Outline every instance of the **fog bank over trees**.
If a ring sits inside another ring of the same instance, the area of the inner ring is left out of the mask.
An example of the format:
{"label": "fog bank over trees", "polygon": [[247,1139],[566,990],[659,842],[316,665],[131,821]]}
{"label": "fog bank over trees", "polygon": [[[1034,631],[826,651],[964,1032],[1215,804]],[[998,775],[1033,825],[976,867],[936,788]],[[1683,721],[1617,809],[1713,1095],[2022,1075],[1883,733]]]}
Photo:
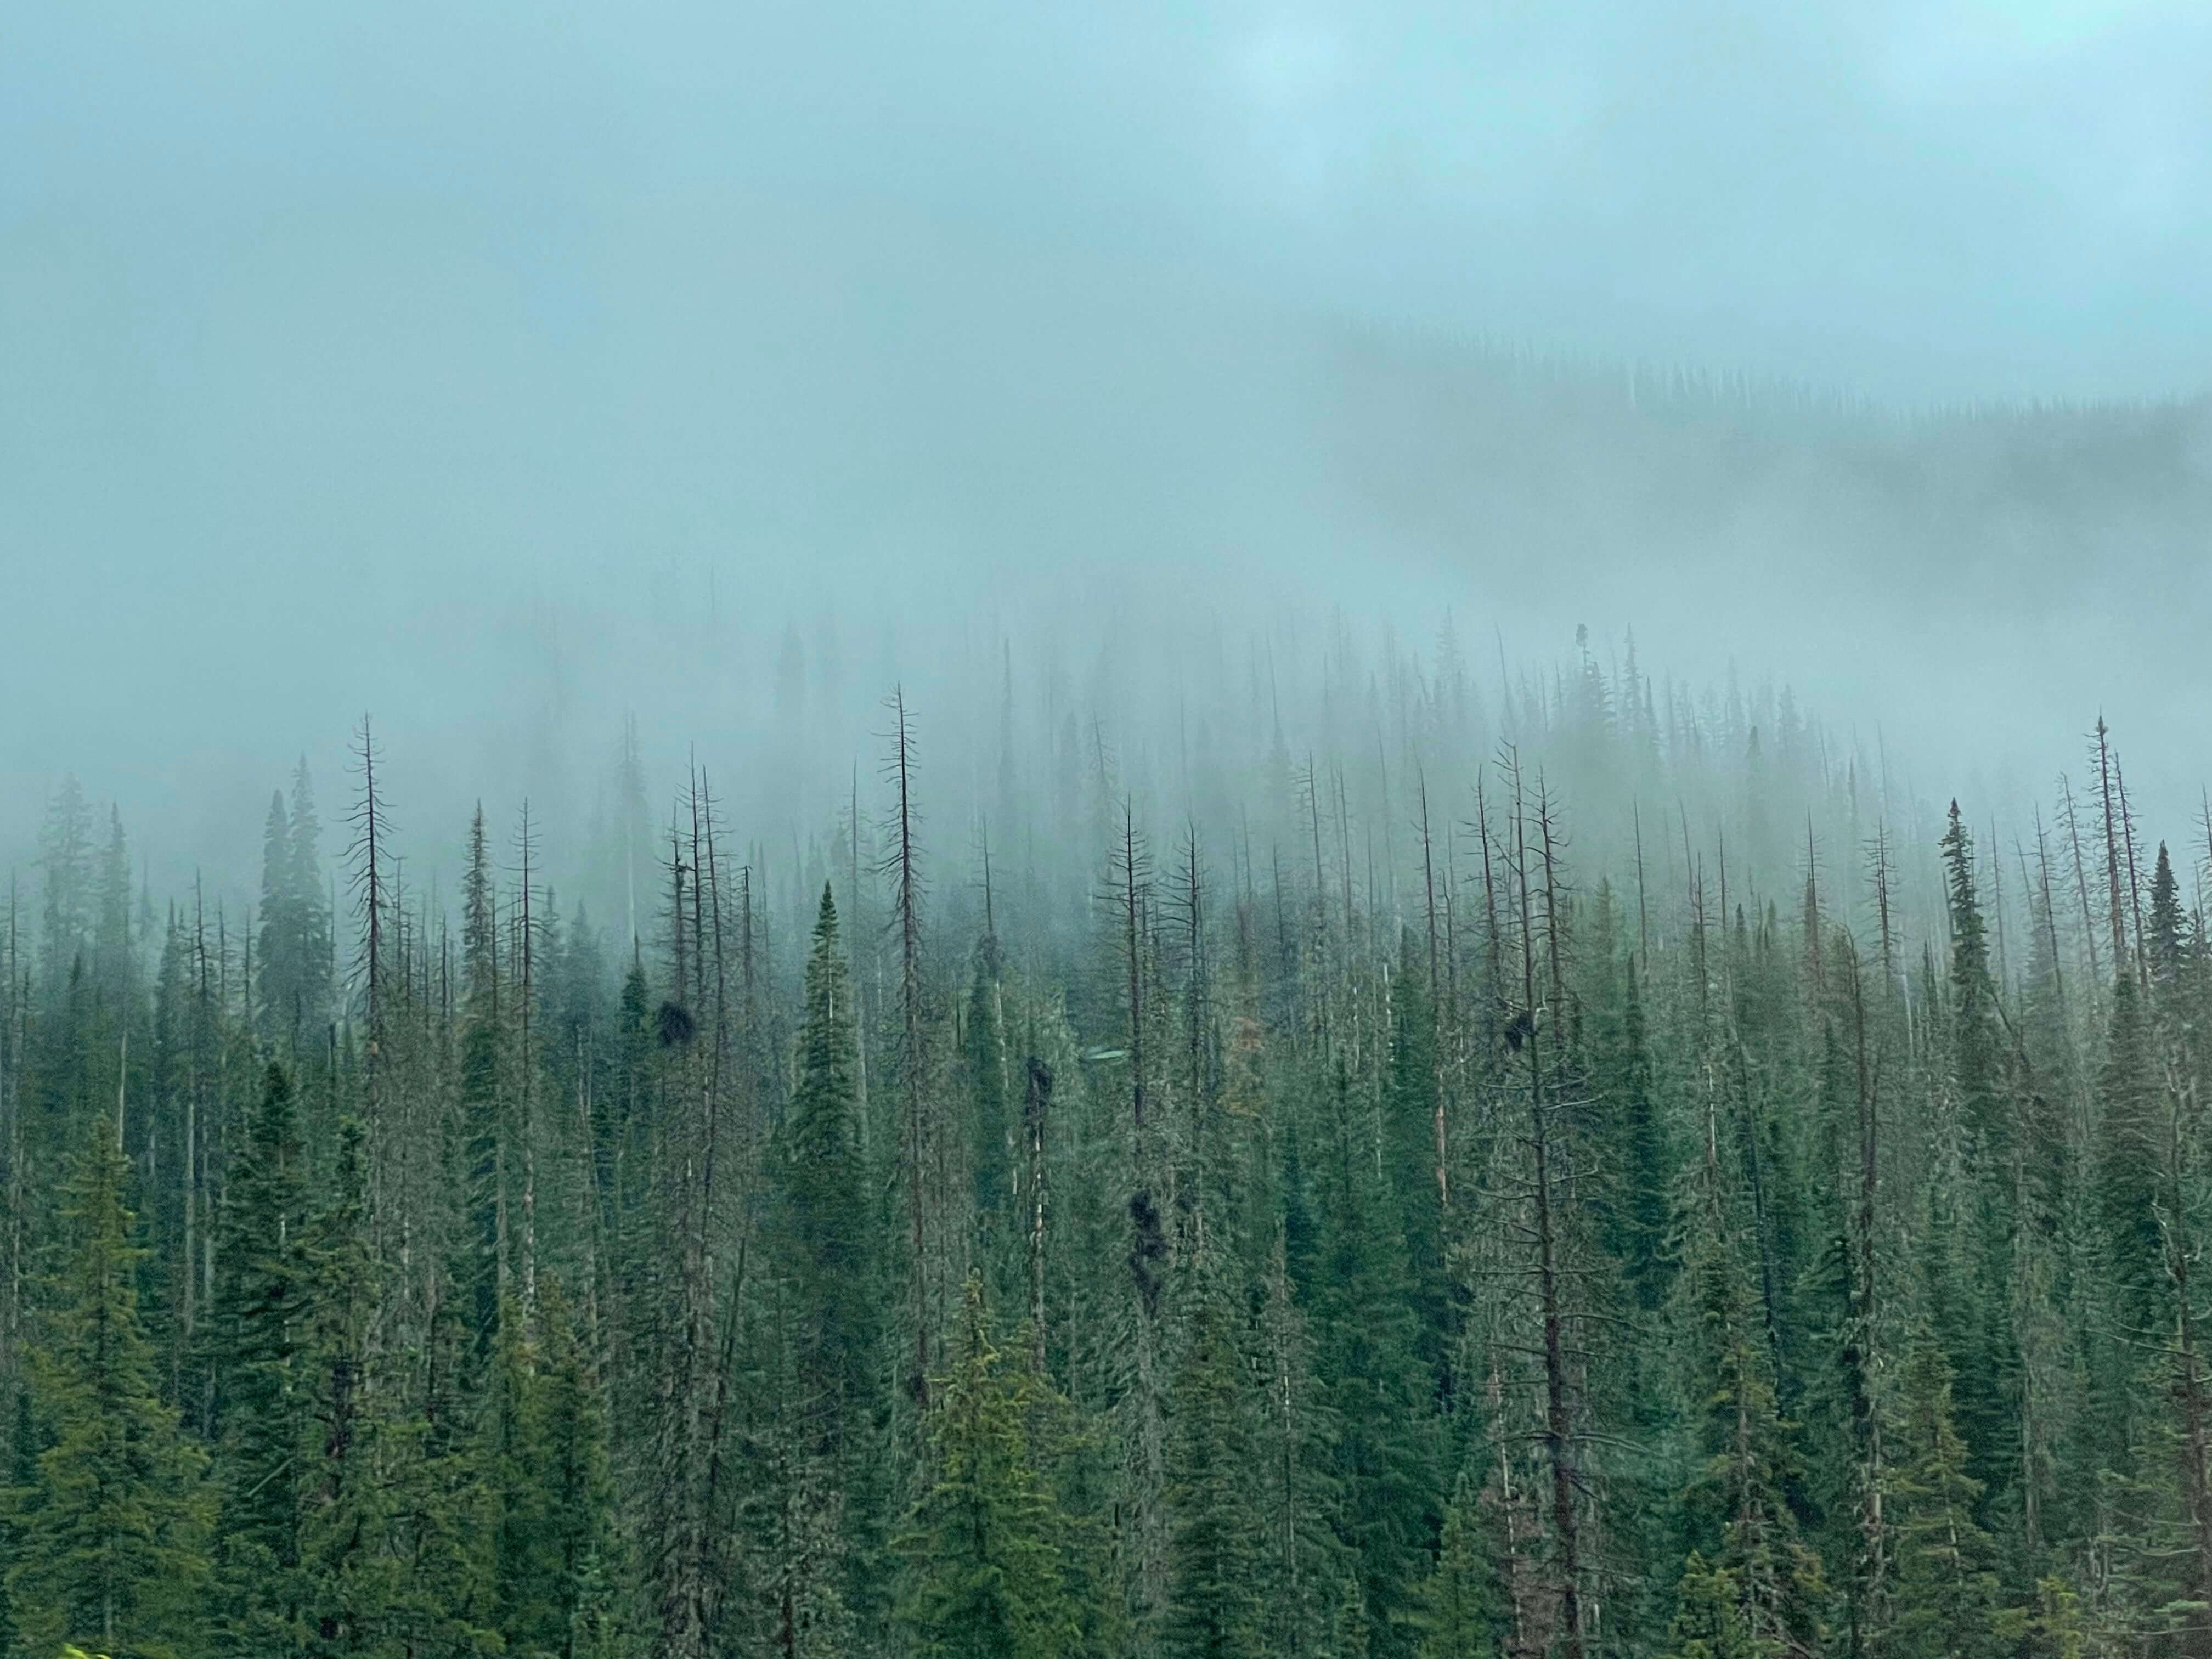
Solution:
{"label": "fog bank over trees", "polygon": [[[483,260],[459,228],[411,227],[430,252],[380,271],[360,229],[293,228],[258,251],[177,362],[48,329],[27,343],[33,401],[3,532],[24,558],[5,676],[8,727],[6,842],[24,855],[42,798],[67,771],[166,831],[148,850],[173,878],[238,845],[265,779],[304,751],[331,765],[364,708],[384,721],[413,821],[450,839],[477,791],[535,799],[555,826],[589,814],[599,764],[634,714],[663,789],[691,748],[741,790],[785,744],[792,697],[805,706],[805,763],[829,787],[866,753],[877,700],[903,683],[936,738],[967,744],[988,728],[1006,654],[1025,684],[1053,668],[1124,747],[1164,744],[1170,711],[1235,721],[1201,686],[1264,658],[1292,683],[1318,682],[1320,641],[1345,629],[1370,653],[1431,640],[1449,616],[1480,684],[1573,668],[1578,625],[1609,659],[1634,632],[1649,667],[1698,687],[1772,683],[1898,767],[2009,808],[2036,797],[2100,709],[2130,735],[2146,799],[2181,809],[2195,794],[2189,736],[2212,693],[2191,641],[2206,617],[2212,442],[2203,404],[1902,411],[1670,368],[1584,362],[1290,313],[1214,288],[1011,257],[989,265],[908,227],[860,251],[819,223],[744,244],[664,217],[601,251],[635,305],[580,317]],[[79,306],[97,260],[39,278]]]}
{"label": "fog bank over trees", "polygon": [[265,8],[19,7],[0,77],[0,1659],[2199,1659],[2212,1652],[2212,14],[2172,0],[1732,7],[1219,4]]}

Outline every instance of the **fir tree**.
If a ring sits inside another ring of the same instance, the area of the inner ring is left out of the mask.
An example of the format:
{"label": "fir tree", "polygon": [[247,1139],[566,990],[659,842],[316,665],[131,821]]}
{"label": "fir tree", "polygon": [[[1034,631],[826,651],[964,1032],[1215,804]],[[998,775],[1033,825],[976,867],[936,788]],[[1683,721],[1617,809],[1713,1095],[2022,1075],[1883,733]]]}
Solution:
{"label": "fir tree", "polygon": [[309,1376],[316,1273],[309,1253],[305,1173],[290,1078],[274,1062],[265,1069],[261,1096],[243,1147],[231,1166],[215,1318],[222,1384],[217,1466],[222,1490],[218,1566],[222,1583],[226,1643],[249,1656],[296,1651],[307,1638],[301,1570],[301,1485],[311,1455]]}
{"label": "fir tree", "polygon": [[1503,1617],[1504,1596],[1497,1580],[1497,1564],[1504,1554],[1485,1493],[1486,1481],[1480,1471],[1462,1470],[1444,1517],[1436,1562],[1422,1601],[1420,1659],[1493,1659],[1510,1622]]}
{"label": "fir tree", "polygon": [[1319,1365],[1337,1427],[1333,1462],[1340,1498],[1336,1526],[1350,1552],[1368,1623],[1368,1643],[1376,1659],[1409,1652],[1415,1637],[1407,1614],[1415,1603],[1440,1520],[1437,1437],[1430,1409],[1433,1376],[1419,1358],[1420,1329],[1407,1253],[1387,1194],[1372,1177],[1372,1163],[1355,1151],[1350,1097],[1340,1075],[1333,1098],[1337,1115],[1335,1156],[1325,1180],[1322,1255],[1311,1291]]}
{"label": "fir tree", "polygon": [[309,1347],[312,1425],[308,1462],[298,1482],[303,1509],[301,1525],[301,1578],[313,1644],[321,1654],[375,1652],[404,1566],[380,1546],[392,1517],[392,1491],[382,1480],[389,1414],[370,1380],[369,1334],[382,1285],[367,1237],[365,1132],[358,1120],[349,1116],[338,1126],[337,1158],[325,1196],[308,1224],[308,1255],[314,1274]]}
{"label": "fir tree", "polygon": [[1063,1525],[1051,1487],[1036,1467],[1027,1429],[1039,1382],[990,1339],[980,1278],[971,1274],[965,1289],[957,1356],[933,1406],[933,1474],[896,1546],[907,1564],[907,1581],[896,1615],[921,1654],[965,1659],[1057,1659],[1073,1647],[1080,1626],[1060,1566]]}
{"label": "fir tree", "polygon": [[1994,1652],[1994,1618],[1998,1609],[1998,1586],[1990,1539],[1974,1518],[1982,1488],[1967,1472],[1967,1449],[1954,1425],[1950,1365],[1934,1332],[1923,1321],[1911,1346],[1899,1389],[1899,1411],[1888,1491],[1897,1549],[1894,1609],[1884,1651],[1903,1659],[1972,1659]]}
{"label": "fir tree", "polygon": [[1229,1310],[1220,1295],[1199,1291],[1191,1308],[1185,1350],[1173,1384],[1169,1452],[1170,1589],[1160,1645],[1174,1659],[1257,1659],[1266,1653],[1267,1611],[1261,1595],[1265,1530],[1255,1504],[1251,1382]]}
{"label": "fir tree", "polygon": [[778,1170],[790,1240],[788,1264],[803,1323],[798,1342],[802,1373],[819,1410],[824,1447],[835,1449],[851,1425],[848,1414],[862,1395],[875,1339],[867,1200],[864,1194],[855,1095],[856,1041],[852,1000],[832,894],[825,883],[817,912],[805,976],[805,1016],[799,1038],[798,1074],[779,1152]]}
{"label": "fir tree", "polygon": [[575,1331],[566,1292],[557,1277],[544,1280],[538,1342],[527,1346],[514,1334],[503,1338],[497,1391],[503,1406],[503,1443],[498,1453],[500,1498],[495,1593],[503,1651],[514,1659],[569,1659],[577,1631],[582,1627],[602,1650],[623,1640],[624,1623],[605,1594],[605,1576],[623,1564],[619,1538],[611,1523],[612,1479],[601,1399]]}
{"label": "fir tree", "polygon": [[134,1222],[124,1196],[127,1171],[109,1117],[95,1116],[68,1189],[69,1256],[57,1287],[57,1305],[33,1371],[35,1418],[42,1441],[33,1483],[13,1504],[17,1558],[9,1574],[9,1595],[18,1631],[40,1651],[70,1640],[122,1659],[181,1659],[201,1651],[210,1512],[203,1454],[181,1434],[176,1413],[159,1400],[154,1353],[140,1323],[137,1282],[144,1251],[131,1241]]}

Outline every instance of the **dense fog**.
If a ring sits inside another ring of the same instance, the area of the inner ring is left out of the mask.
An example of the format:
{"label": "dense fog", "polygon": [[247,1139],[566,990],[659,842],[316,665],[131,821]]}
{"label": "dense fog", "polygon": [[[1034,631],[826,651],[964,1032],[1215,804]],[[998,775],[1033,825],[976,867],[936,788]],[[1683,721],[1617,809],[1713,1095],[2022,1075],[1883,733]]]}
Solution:
{"label": "dense fog", "polygon": [[279,5],[17,7],[0,50],[0,1659],[2198,1659],[2212,1651],[2212,907],[2211,311],[2212,11],[2179,3],[1352,5]]}
{"label": "dense fog", "polygon": [[[1211,17],[858,19],[575,15],[538,30],[394,8],[373,19],[49,15],[28,25],[6,70],[6,219],[0,225],[0,555],[8,568],[0,842],[25,864],[45,799],[69,772],[122,808],[166,882],[234,868],[270,783],[303,752],[335,787],[347,732],[365,709],[383,722],[409,835],[447,854],[477,795],[578,836],[633,714],[663,797],[692,750],[739,793],[768,762],[787,632],[803,643],[806,766],[832,783],[871,754],[876,702],[902,681],[935,744],[967,742],[1009,650],[1024,682],[1054,663],[1125,748],[1166,742],[1136,711],[1190,708],[1160,623],[1308,667],[1322,631],[1422,644],[1451,617],[1484,684],[1572,665],[1574,629],[1698,687],[1775,683],[1938,794],[1960,790],[2008,818],[2039,798],[2101,708],[2136,757],[2143,800],[2173,816],[2196,798],[2212,428],[2199,388],[2200,308],[2161,298],[2206,234],[2187,206],[2203,115],[2184,71],[2203,33],[2181,9],[1708,18],[1686,33],[1593,8],[1517,23],[1408,9],[1394,17],[1229,11]],[[2067,86],[2078,136],[1987,118]]]}

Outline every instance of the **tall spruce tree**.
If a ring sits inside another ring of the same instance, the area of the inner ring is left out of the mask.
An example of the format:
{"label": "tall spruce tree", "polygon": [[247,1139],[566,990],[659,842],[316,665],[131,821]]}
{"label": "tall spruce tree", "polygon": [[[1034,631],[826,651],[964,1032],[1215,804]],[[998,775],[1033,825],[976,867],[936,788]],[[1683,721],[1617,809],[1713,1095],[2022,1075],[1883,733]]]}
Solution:
{"label": "tall spruce tree", "polygon": [[1191,1301],[1182,1358],[1175,1376],[1168,1455],[1169,1593],[1160,1631],[1160,1650],[1173,1659],[1255,1659],[1267,1653],[1267,1611],[1262,1595],[1266,1533],[1258,1503],[1254,1389],[1232,1310],[1218,1287],[1200,1286]]}
{"label": "tall spruce tree", "polygon": [[17,1557],[8,1575],[10,1608],[20,1635],[38,1653],[72,1642],[122,1659],[187,1659],[204,1650],[210,1508],[204,1453],[182,1433],[177,1413],[159,1398],[155,1354],[140,1321],[137,1283],[145,1250],[133,1242],[135,1219],[125,1200],[128,1168],[104,1112],[93,1119],[67,1189],[65,1249],[52,1312],[33,1367],[33,1417],[40,1443],[33,1482],[11,1502]]}
{"label": "tall spruce tree", "polygon": [[920,1654],[959,1659],[1055,1659],[1073,1649],[1079,1633],[1079,1613],[1067,1589],[1061,1559],[1066,1529],[1051,1485],[1036,1466],[1029,1432],[1042,1382],[1026,1370],[1020,1349],[1001,1350],[992,1339],[981,1278],[972,1274],[967,1281],[955,1358],[932,1408],[932,1476],[895,1545],[906,1562],[906,1581],[896,1615]]}
{"label": "tall spruce tree", "polygon": [[312,1469],[312,1357],[317,1273],[310,1251],[306,1171],[290,1077],[273,1062],[265,1068],[260,1098],[229,1175],[215,1316],[220,1385],[216,1466],[222,1491],[217,1559],[225,1644],[233,1651],[251,1655],[299,1652],[311,1637],[302,1568],[302,1487]]}

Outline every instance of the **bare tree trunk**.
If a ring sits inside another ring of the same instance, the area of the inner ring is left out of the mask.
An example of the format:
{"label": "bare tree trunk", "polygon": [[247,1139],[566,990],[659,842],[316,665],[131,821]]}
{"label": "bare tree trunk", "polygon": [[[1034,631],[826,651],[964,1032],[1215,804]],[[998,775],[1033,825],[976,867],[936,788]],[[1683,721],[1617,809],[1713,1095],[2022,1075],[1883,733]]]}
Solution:
{"label": "bare tree trunk", "polygon": [[[1316,959],[1312,967],[1312,981],[1326,988],[1327,964],[1329,960],[1327,885],[1323,866],[1319,823],[1318,779],[1310,751],[1303,781],[1308,810],[1313,855],[1316,954]],[[1313,995],[1312,1025],[1319,1036],[1324,1058],[1329,1051],[1330,1023],[1328,1017],[1328,994],[1324,988]]]}
{"label": "bare tree trunk", "polygon": [[1890,867],[1885,823],[1877,823],[1873,852],[1873,875],[1877,909],[1879,954],[1885,990],[1895,983],[1894,939],[1892,920]]}
{"label": "bare tree trunk", "polygon": [[1209,988],[1205,948],[1202,881],[1197,833],[1194,825],[1188,830],[1184,848],[1183,896],[1186,966],[1186,1036],[1189,1123],[1191,1236],[1194,1250],[1205,1249],[1206,1148],[1210,1108],[1206,1045]]}
{"label": "bare tree trunk", "polygon": [[[1582,1659],[1583,1645],[1580,1591],[1579,1530],[1565,1336],[1551,1179],[1549,1124],[1540,1054],[1544,1022],[1531,1019],[1525,1045],[1528,1059],[1529,1115],[1546,1397],[1543,1440],[1552,1474],[1552,1505],[1562,1659]],[[1520,909],[1524,1008],[1534,1009],[1535,952],[1527,839],[1527,815],[1516,754],[1509,748],[1515,793],[1515,858]],[[1552,944],[1557,974],[1555,930]]]}
{"label": "bare tree trunk", "polygon": [[526,799],[521,807],[519,842],[520,884],[517,960],[519,969],[518,1133],[523,1164],[521,1235],[520,1249],[523,1312],[526,1319],[534,1319],[537,1304],[537,1255],[535,1225],[536,1186],[534,1087],[536,1058],[533,1047],[532,1015],[534,1005],[534,922],[532,887],[534,840]]}
{"label": "bare tree trunk", "polygon": [[2136,963],[2140,986],[2147,994],[2149,988],[2149,959],[2142,909],[2142,887],[2138,876],[2133,828],[2134,821],[2128,800],[2119,760],[2115,751],[2112,759],[2113,787],[2117,797],[2125,860],[2130,908],[2136,943]]}
{"label": "bare tree trunk", "polygon": [[1441,1213],[1450,1208],[1445,1063],[1442,1013],[1437,903],[1431,842],[1425,774],[1419,776],[1428,957],[1428,995],[1431,1023],[1431,1042],[1436,1096],[1433,1109],[1433,1133],[1436,1182]]}
{"label": "bare tree trunk", "polygon": [[2120,874],[2121,842],[2116,818],[2112,763],[2106,724],[2100,714],[2094,732],[2106,842],[2112,945],[2116,975],[2124,971],[2128,954],[2125,915],[2123,906]]}
{"label": "bare tree trunk", "polygon": [[1876,1625],[1886,1567],[1887,1544],[1883,1506],[1881,1419],[1872,1382],[1878,1368],[1876,1220],[1879,1160],[1876,1074],[1869,1055],[1863,976],[1858,959],[1847,938],[1842,960],[1851,998],[1858,1141],[1858,1185],[1850,1243],[1854,1262],[1852,1322],[1856,1355],[1853,1407],[1861,1460],[1861,1550],[1859,1592],[1852,1602],[1851,1648],[1854,1654],[1863,1651],[1869,1630]]}
{"label": "bare tree trunk", "polygon": [[1483,881],[1487,931],[1487,963],[1492,1006],[1488,1027],[1491,1042],[1495,1042],[1495,1023],[1505,1004],[1503,949],[1496,891],[1492,842],[1487,826],[1486,800],[1482,776],[1479,772],[1475,786],[1476,828],[1483,857]]}
{"label": "bare tree trunk", "polygon": [[2093,988],[2102,983],[2101,968],[2097,956],[2096,934],[2088,895],[2085,863],[2081,848],[2078,814],[2071,793],[2070,783],[2062,775],[2060,782],[2075,878],[2077,896],[2081,903],[2083,939],[2088,953]]}
{"label": "bare tree trunk", "polygon": [[368,1132],[368,1203],[372,1254],[381,1259],[385,1249],[386,1167],[392,1156],[392,1126],[385,1121],[383,1080],[386,1062],[385,917],[389,902],[381,844],[386,830],[384,806],[375,779],[377,751],[370,717],[365,713],[356,734],[355,757],[362,781],[360,799],[349,817],[356,866],[355,878],[361,913],[366,1023],[362,1068],[364,1115]]}
{"label": "bare tree trunk", "polygon": [[1045,1264],[1046,1240],[1045,1138],[1054,1074],[1034,1054],[1025,1060],[1026,1083],[1024,1120],[1027,1151],[1028,1243],[1028,1296],[1034,1359],[1038,1376],[1046,1376]]}
{"label": "bare tree trunk", "polygon": [[[2046,840],[2039,808],[2034,817],[2039,845],[2038,884],[2040,895],[2043,922],[2051,960],[2054,994],[2062,1032],[2067,1029],[2066,1009],[2063,969],[2055,922]],[[2023,854],[2023,880],[2026,876]]]}
{"label": "bare tree trunk", "polygon": [[1633,842],[1638,894],[1639,964],[1648,969],[1650,946],[1645,870],[1640,826],[1640,803],[1632,802]]}
{"label": "bare tree trunk", "polygon": [[908,1200],[911,1267],[909,1292],[915,1330],[914,1369],[908,1387],[918,1406],[926,1410],[929,1403],[931,1338],[927,1291],[925,1181],[929,1145],[925,1106],[917,854],[915,842],[911,778],[914,746],[901,688],[896,688],[892,698],[896,723],[894,766],[897,787],[898,843],[895,857],[900,951],[901,992],[900,1073],[903,1097],[908,1170]]}
{"label": "bare tree trunk", "polygon": [[1130,1030],[1129,1060],[1133,1129],[1139,1149],[1140,1175],[1143,1133],[1146,1125],[1146,1090],[1143,1047],[1144,1036],[1141,961],[1139,947],[1140,854],[1134,838],[1133,810],[1125,803],[1121,857],[1127,1008]]}

